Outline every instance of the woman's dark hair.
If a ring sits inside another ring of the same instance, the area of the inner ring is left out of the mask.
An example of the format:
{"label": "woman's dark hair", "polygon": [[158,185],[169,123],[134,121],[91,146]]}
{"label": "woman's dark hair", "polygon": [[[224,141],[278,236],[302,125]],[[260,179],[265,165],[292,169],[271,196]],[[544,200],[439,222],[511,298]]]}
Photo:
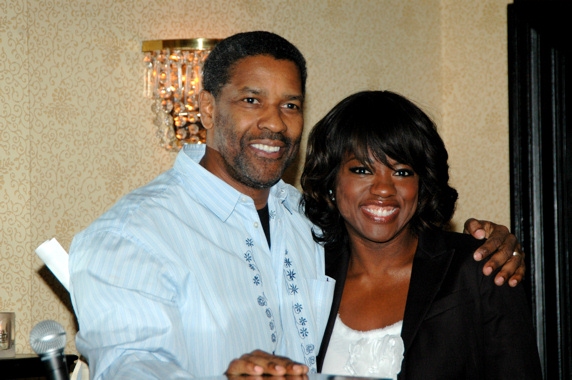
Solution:
{"label": "woman's dark hair", "polygon": [[309,136],[305,166],[301,179],[303,194],[302,202],[306,216],[322,231],[314,231],[314,240],[327,246],[343,243],[347,240],[347,232],[342,218],[335,204],[331,199],[330,191],[335,191],[337,173],[346,154],[354,154],[358,160],[367,165],[371,163],[371,158],[378,160],[389,167],[388,158],[412,167],[419,177],[419,193],[417,210],[410,222],[411,229],[415,234],[430,228],[445,228],[454,213],[457,191],[448,185],[448,154],[432,120],[417,106],[401,95],[387,91],[364,91],[352,95],[341,101],[321,120],[315,126]]}
{"label": "woman's dark hair", "polygon": [[305,59],[299,50],[292,44],[281,36],[265,31],[253,31],[249,32],[239,33],[231,36],[218,43],[209,54],[203,66],[203,75],[202,84],[203,88],[217,98],[223,86],[228,83],[232,74],[232,69],[239,60],[249,57],[259,55],[267,55],[279,60],[288,60],[294,63],[297,67],[299,71],[302,87],[302,93],[305,94],[305,86],[307,74]]}

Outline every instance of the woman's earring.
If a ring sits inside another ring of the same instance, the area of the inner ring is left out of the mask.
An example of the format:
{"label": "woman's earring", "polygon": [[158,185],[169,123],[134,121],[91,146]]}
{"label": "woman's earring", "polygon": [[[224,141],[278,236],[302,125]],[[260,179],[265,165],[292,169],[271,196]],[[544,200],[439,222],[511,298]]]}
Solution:
{"label": "woman's earring", "polygon": [[333,194],[333,190],[330,189],[329,192],[329,196],[331,201],[334,202],[335,202],[335,195]]}

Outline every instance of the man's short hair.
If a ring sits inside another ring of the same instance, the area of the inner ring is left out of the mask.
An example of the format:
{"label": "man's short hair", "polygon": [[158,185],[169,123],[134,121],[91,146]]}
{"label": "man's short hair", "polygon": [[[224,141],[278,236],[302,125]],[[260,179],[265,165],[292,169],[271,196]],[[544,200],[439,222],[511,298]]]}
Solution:
{"label": "man's short hair", "polygon": [[248,57],[260,55],[267,55],[279,60],[288,60],[293,62],[297,67],[299,71],[302,87],[302,93],[305,94],[305,86],[307,74],[305,59],[300,51],[292,44],[282,37],[276,34],[264,31],[252,31],[233,35],[225,39],[216,45],[207,58],[203,66],[203,77],[202,84],[203,88],[217,98],[223,86],[229,82],[233,68],[238,61]]}

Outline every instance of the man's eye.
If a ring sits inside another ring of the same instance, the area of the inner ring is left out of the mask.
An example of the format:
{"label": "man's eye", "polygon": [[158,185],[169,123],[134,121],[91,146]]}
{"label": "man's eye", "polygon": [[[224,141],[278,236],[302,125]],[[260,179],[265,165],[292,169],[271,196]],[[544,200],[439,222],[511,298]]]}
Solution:
{"label": "man's eye", "polygon": [[257,104],[258,102],[259,101],[255,98],[246,98],[242,100],[245,102],[251,104]]}
{"label": "man's eye", "polygon": [[287,103],[285,104],[285,108],[286,108],[294,110],[299,110],[300,108],[300,106],[294,103]]}

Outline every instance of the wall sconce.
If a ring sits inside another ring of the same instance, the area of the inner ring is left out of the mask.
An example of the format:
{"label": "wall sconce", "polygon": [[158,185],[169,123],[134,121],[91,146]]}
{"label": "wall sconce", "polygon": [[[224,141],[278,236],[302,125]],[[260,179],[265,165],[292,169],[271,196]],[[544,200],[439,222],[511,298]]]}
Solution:
{"label": "wall sconce", "polygon": [[197,39],[143,41],[142,50],[145,54],[144,96],[153,99],[152,111],[155,115],[154,124],[158,127],[157,135],[162,146],[166,149],[172,151],[177,151],[186,143],[206,143],[206,132],[200,121],[200,115],[198,107],[198,96],[201,89],[201,72],[204,61],[214,46],[221,40],[217,39],[195,38]]}

